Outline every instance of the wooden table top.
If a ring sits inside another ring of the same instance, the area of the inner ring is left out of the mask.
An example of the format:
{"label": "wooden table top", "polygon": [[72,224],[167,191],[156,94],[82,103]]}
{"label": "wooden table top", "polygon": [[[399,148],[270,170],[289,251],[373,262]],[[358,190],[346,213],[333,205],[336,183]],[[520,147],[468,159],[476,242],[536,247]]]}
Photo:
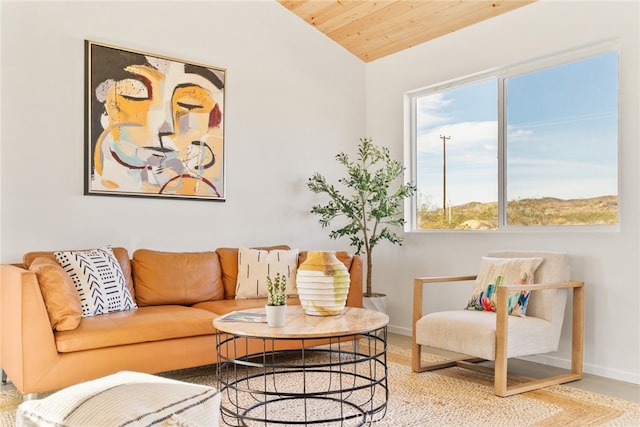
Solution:
{"label": "wooden table top", "polygon": [[[286,317],[285,326],[277,328],[270,327],[265,323],[258,323],[235,321],[222,321],[214,320],[214,327],[219,331],[241,336],[264,338],[287,339],[319,338],[349,335],[373,331],[388,325],[389,319],[387,314],[361,308],[347,307],[341,315],[327,316],[316,316],[306,315],[300,305],[288,305],[286,309]],[[242,310],[248,312],[264,313],[265,309],[261,308]]]}

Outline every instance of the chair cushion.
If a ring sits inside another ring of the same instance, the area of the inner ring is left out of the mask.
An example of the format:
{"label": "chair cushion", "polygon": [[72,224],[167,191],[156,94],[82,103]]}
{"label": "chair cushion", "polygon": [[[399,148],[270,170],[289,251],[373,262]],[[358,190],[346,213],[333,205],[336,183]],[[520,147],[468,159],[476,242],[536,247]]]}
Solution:
{"label": "chair cushion", "polygon": [[63,389],[43,399],[26,401],[19,405],[16,416],[17,425],[30,426],[152,426],[217,426],[219,422],[219,412],[221,397],[219,391],[212,387],[188,383],[137,372],[124,371],[98,379],[85,382]]}
{"label": "chair cushion", "polygon": [[[542,257],[522,258],[504,258],[482,257],[479,271],[473,291],[472,296],[467,305],[467,310],[496,311],[496,288],[501,285],[522,284],[531,284],[534,280],[534,273],[543,261]],[[510,293],[508,299],[508,314],[525,317],[530,293],[524,289],[523,291]]]}
{"label": "chair cushion", "polygon": [[[570,260],[567,254],[554,252],[544,251],[502,250],[492,251],[487,256],[505,258],[526,257],[541,257],[544,261],[536,270],[534,276],[534,283],[556,283],[569,281],[571,277],[571,273]],[[557,332],[559,338],[562,321],[554,323],[553,319],[564,319],[565,305],[568,293],[568,289],[551,289],[549,290],[538,290],[532,291],[528,303],[526,315],[542,318],[553,322],[558,328]]]}
{"label": "chair cushion", "polygon": [[[416,322],[416,342],[421,345],[430,346],[489,360],[495,360],[496,326],[496,316],[494,312],[469,310],[456,310],[432,313],[424,316]],[[558,342],[554,339],[553,326],[547,321],[539,318],[510,316],[508,320],[507,357],[517,357],[535,354],[541,354],[557,350]]]}

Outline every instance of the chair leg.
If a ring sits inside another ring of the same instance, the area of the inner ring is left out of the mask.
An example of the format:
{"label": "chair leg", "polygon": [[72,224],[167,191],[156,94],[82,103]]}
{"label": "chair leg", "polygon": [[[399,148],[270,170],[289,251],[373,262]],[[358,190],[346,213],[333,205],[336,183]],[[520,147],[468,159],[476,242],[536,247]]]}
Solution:
{"label": "chair leg", "polygon": [[500,359],[496,357],[494,368],[494,391],[496,395],[503,397],[507,395],[507,381],[508,363],[506,358],[502,357]]}
{"label": "chair leg", "polygon": [[577,287],[573,289],[572,314],[572,350],[571,369],[572,373],[581,377],[583,373],[583,360],[584,338],[584,287]]}
{"label": "chair leg", "polygon": [[421,359],[421,345],[420,345],[415,342],[415,338],[414,337],[412,344],[412,354],[411,358],[412,362],[412,368],[413,372],[423,372],[422,368]]}
{"label": "chair leg", "polygon": [[508,334],[508,313],[506,307],[506,300],[507,294],[505,289],[498,289],[496,306],[504,308],[496,310],[495,351],[494,393],[499,396],[505,396],[507,392],[507,379],[508,361],[507,356]]}

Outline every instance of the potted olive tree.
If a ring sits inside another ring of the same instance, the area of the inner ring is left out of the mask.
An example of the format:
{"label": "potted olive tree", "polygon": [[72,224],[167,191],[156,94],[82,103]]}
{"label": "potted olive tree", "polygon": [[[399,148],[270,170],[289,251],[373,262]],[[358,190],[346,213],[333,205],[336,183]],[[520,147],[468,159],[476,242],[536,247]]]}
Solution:
{"label": "potted olive tree", "polygon": [[357,159],[352,162],[346,153],[340,153],[334,158],[346,168],[346,176],[339,179],[340,189],[328,182],[322,174],[316,173],[308,179],[308,187],[312,192],[326,194],[329,199],[327,203],[314,205],[310,212],[319,216],[319,222],[323,228],[330,226],[332,220],[339,218],[343,219],[339,226],[330,231],[329,237],[333,239],[348,237],[357,254],[365,253],[367,266],[366,270],[365,307],[369,298],[384,297],[384,295],[374,293],[372,287],[373,248],[379,243],[385,240],[393,244],[402,245],[403,238],[392,231],[392,227],[402,226],[405,222],[402,211],[404,200],[415,193],[416,187],[412,182],[394,186],[394,181],[403,175],[405,168],[400,162],[391,159],[388,148],[375,146],[370,138],[362,138],[358,146]]}

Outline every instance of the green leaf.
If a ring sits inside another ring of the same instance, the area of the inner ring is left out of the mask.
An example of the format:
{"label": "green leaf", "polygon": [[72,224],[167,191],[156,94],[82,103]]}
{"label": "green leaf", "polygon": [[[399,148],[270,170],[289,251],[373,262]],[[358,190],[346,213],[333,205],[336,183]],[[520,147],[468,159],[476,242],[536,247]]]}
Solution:
{"label": "green leaf", "polygon": [[[393,188],[394,182],[403,175],[405,168],[400,162],[391,159],[389,148],[374,146],[372,138],[361,138],[357,150],[357,158],[352,162],[346,153],[340,153],[335,156],[338,163],[346,168],[345,176],[338,180],[339,187],[329,184],[321,174],[315,173],[308,180],[308,188],[314,193],[323,195],[329,199],[325,204],[314,205],[311,209],[311,213],[319,216],[318,221],[323,228],[332,226],[333,220],[341,222],[328,233],[331,239],[347,238],[358,254],[364,249],[370,262],[372,248],[382,241],[387,241],[393,244],[401,244],[403,239],[388,228],[404,225],[403,208],[403,200],[414,195],[416,190],[415,184],[408,182]],[[370,284],[370,269],[367,269],[367,293],[371,293]]]}

